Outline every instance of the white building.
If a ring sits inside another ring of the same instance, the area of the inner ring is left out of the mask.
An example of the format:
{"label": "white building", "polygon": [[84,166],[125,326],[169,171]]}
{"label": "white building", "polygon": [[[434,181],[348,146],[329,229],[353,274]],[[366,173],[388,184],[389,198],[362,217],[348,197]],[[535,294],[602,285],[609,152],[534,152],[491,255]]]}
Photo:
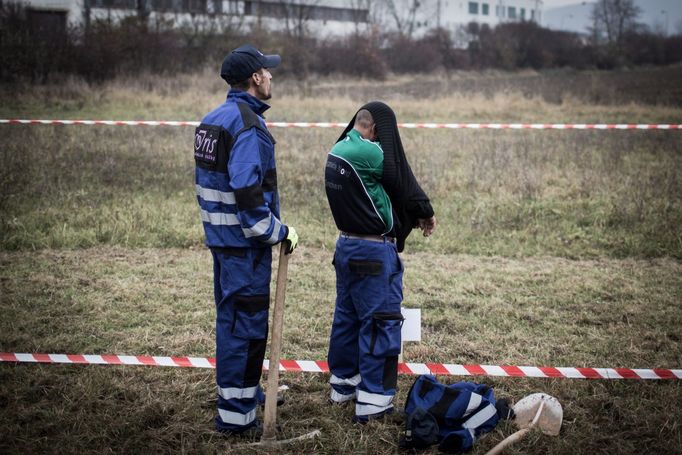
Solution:
{"label": "white building", "polygon": [[417,29],[420,34],[435,27],[441,27],[452,32],[462,26],[474,22],[480,24],[486,24],[492,27],[505,22],[533,21],[537,23],[541,21],[543,2],[539,0],[480,0],[476,1],[448,0],[423,0],[424,7],[418,17]]}
{"label": "white building", "polygon": [[218,27],[245,27],[256,24],[261,24],[269,29],[294,29],[304,26],[312,33],[319,34],[343,35],[349,33],[358,27],[368,23],[369,9],[354,6],[362,2],[350,0],[17,0],[28,6],[28,12],[31,23],[38,26],[63,29],[67,26],[79,25],[99,19],[117,21],[127,16],[144,15],[152,22],[160,20],[176,26],[189,24],[194,26],[207,27],[212,25]]}
{"label": "white building", "polygon": [[194,26],[246,27],[259,23],[270,29],[289,29],[295,32],[305,29],[316,36],[342,35],[367,28],[374,22],[384,30],[408,27],[411,34],[419,36],[436,27],[442,27],[452,32],[471,22],[493,26],[507,21],[531,21],[540,22],[543,1],[537,0],[489,0],[471,1],[449,0],[421,0],[415,4],[415,0],[374,1],[366,0],[18,0],[28,5],[31,22],[43,27],[53,28],[81,24],[97,19],[119,20],[125,16],[142,15],[153,21],[161,19],[173,25],[190,24]]}

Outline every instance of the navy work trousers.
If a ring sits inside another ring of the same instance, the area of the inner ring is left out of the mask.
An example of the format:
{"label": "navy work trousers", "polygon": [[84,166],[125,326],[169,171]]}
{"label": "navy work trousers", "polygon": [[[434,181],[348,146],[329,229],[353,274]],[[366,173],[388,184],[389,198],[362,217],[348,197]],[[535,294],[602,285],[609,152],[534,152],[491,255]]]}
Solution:
{"label": "navy work trousers", "polygon": [[342,237],[337,240],[334,259],[337,292],[336,305],[330,339],[328,358],[331,375],[331,399],[337,403],[355,399],[355,419],[361,421],[392,411],[397,379],[397,364],[401,346],[401,327],[403,318],[401,314],[403,266],[394,243]]}
{"label": "navy work trousers", "polygon": [[272,253],[271,248],[236,248],[232,249],[212,249],[214,265],[214,290],[216,306],[216,375],[218,390],[216,428],[220,431],[241,432],[256,424],[256,406],[263,401],[263,392],[259,384],[266,347],[268,328],[269,293]]}

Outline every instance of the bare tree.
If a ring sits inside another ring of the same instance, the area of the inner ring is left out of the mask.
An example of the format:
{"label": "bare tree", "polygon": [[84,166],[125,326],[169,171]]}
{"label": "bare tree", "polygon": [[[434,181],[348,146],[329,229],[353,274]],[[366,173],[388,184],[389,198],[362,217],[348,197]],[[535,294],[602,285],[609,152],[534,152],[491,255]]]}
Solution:
{"label": "bare tree", "polygon": [[398,33],[406,36],[411,37],[417,24],[417,13],[422,5],[419,0],[385,0],[385,6],[388,14],[394,21]]}
{"label": "bare tree", "polygon": [[363,25],[367,25],[369,23],[373,23],[372,17],[372,4],[371,0],[350,0],[350,6],[353,12],[353,21],[356,34],[359,33]]}
{"label": "bare tree", "polygon": [[625,35],[629,32],[634,30],[638,27],[637,18],[641,13],[641,9],[634,4],[634,0],[598,0],[593,7],[591,16],[593,23],[593,36],[597,39],[605,39],[608,45],[619,48]]}
{"label": "bare tree", "polygon": [[281,2],[282,14],[285,24],[287,34],[301,40],[307,36],[308,28],[308,22],[312,19],[314,19],[315,8],[316,8],[320,0],[308,1],[304,3],[296,1],[286,0]]}

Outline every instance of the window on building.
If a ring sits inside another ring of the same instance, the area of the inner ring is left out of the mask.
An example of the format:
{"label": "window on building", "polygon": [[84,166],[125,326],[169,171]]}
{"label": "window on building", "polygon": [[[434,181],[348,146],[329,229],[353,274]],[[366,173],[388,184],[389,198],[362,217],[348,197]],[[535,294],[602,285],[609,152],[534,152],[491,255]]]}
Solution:
{"label": "window on building", "polygon": [[482,15],[488,16],[489,14],[489,4],[485,3],[482,3],[481,6],[482,11]]}
{"label": "window on building", "polygon": [[516,7],[508,7],[507,13],[507,17],[511,19],[516,19]]}
{"label": "window on building", "polygon": [[521,20],[525,20],[526,18],[526,12],[525,8],[520,8],[520,16]]}
{"label": "window on building", "polygon": [[244,15],[249,15],[279,18],[284,18],[289,17],[304,20],[320,20],[325,21],[329,20],[338,21],[368,22],[369,18],[369,11],[366,9],[360,9],[320,6],[300,3],[258,0],[260,1],[244,1],[242,10]]}
{"label": "window on building", "polygon": [[131,9],[135,9],[137,6],[137,2],[134,0],[93,0],[90,5],[91,7],[110,8]]}
{"label": "window on building", "polygon": [[478,14],[478,2],[469,2],[468,5],[468,10],[469,14],[474,14],[474,15]]}
{"label": "window on building", "polygon": [[244,14],[244,6],[245,6],[243,1],[235,0],[222,0],[222,12],[229,14]]}
{"label": "window on building", "polygon": [[183,0],[183,8],[182,6],[183,11],[194,13],[207,13],[207,0]]}
{"label": "window on building", "polygon": [[535,10],[531,9],[530,11],[531,15],[531,20],[535,21],[534,20],[536,19],[535,14]]}

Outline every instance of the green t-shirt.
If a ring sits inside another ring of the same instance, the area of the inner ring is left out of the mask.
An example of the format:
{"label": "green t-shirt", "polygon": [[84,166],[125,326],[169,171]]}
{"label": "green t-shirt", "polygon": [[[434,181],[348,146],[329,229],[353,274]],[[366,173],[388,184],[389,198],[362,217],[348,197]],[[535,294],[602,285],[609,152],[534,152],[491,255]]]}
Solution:
{"label": "green t-shirt", "polygon": [[373,204],[375,212],[379,215],[386,227],[385,233],[390,232],[393,228],[392,205],[389,197],[381,184],[381,180],[383,173],[384,154],[379,143],[364,139],[357,130],[351,129],[343,140],[335,144],[330,153],[348,162],[358,174],[366,192],[369,196]]}

